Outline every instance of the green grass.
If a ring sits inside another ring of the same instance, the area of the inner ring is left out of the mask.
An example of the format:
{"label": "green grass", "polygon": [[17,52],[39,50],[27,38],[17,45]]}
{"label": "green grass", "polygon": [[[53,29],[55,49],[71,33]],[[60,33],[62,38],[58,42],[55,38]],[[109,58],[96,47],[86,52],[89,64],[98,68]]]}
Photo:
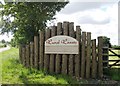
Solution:
{"label": "green grass", "polygon": [[[0,62],[1,60],[0,64],[3,67],[0,67],[0,69],[1,73],[0,73],[2,77],[2,81],[0,78],[0,83],[5,84],[84,84],[88,83],[89,85],[89,82],[88,81],[83,79],[84,80],[77,80],[71,77],[71,76],[59,74],[48,74],[47,72],[40,70],[38,70],[30,68],[26,68],[22,65],[21,65],[19,61],[18,50],[17,48],[12,48],[9,50],[5,51],[1,53],[0,54]],[[107,74],[107,75],[111,76],[113,80],[120,80],[120,74],[118,75],[119,72],[115,70],[116,71],[110,70],[109,70]]]}
{"label": "green grass", "polygon": [[[116,80],[120,80],[120,66],[113,66],[112,68],[108,69],[107,69],[104,71],[106,75],[110,76],[112,78],[110,79]],[[115,56],[109,56],[109,60],[116,60],[120,59],[119,57]],[[120,49],[119,51],[117,50],[113,50],[113,52],[117,53],[115,54],[120,54]],[[109,64],[112,64],[116,62],[114,62],[109,62]],[[109,54],[114,55],[113,53],[109,52]],[[120,63],[119,62],[119,64],[120,64]]]}
{"label": "green grass", "polygon": [[110,68],[112,69],[107,69],[104,71],[106,75],[110,76],[112,80],[116,80],[120,81],[120,68]]}
{"label": "green grass", "polygon": [[0,54],[0,59],[2,62],[2,67],[0,67],[0,70],[2,70],[2,81],[1,79],[0,83],[5,84],[72,84],[75,83],[73,84],[77,83],[76,84],[80,83],[71,77],[66,75],[59,74],[55,75],[57,74],[48,74],[44,71],[37,70],[23,67],[24,66],[20,64],[18,58],[18,49],[14,48],[10,48],[12,49],[5,51],[1,53]]}

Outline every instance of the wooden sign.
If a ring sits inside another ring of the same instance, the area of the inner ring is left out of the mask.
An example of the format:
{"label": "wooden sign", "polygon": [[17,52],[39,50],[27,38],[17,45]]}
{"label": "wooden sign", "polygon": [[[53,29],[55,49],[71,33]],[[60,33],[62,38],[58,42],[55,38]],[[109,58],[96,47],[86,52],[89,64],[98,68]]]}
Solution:
{"label": "wooden sign", "polygon": [[45,54],[78,54],[79,50],[79,42],[75,39],[69,36],[61,35],[57,36],[54,36],[45,41]]}

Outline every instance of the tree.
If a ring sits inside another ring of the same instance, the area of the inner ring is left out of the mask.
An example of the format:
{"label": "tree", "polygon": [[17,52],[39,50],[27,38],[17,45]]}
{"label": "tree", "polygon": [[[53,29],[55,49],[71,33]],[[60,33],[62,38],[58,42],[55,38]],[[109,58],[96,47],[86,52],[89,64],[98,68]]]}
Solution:
{"label": "tree", "polygon": [[4,44],[5,43],[6,43],[4,39],[0,41]]}
{"label": "tree", "polygon": [[54,14],[55,16],[56,12],[61,10],[68,2],[16,2],[18,3],[14,2],[10,2],[3,5],[4,10],[2,11],[3,15],[3,20],[4,22],[1,30],[1,34],[5,34],[3,33],[8,32],[6,33],[11,32],[14,34],[15,40],[19,43],[25,43],[29,42],[33,40],[33,36],[36,35],[38,35],[39,30],[44,30],[46,26],[46,22],[49,20],[55,19],[54,18]]}
{"label": "tree", "polygon": [[14,38],[10,40],[12,41],[10,43],[12,47],[16,47],[17,45],[17,43],[15,39]]}
{"label": "tree", "polygon": [[0,1],[0,29],[2,25],[2,10],[1,12],[2,8],[1,10],[2,6],[2,3]]}
{"label": "tree", "polygon": [[103,36],[103,45],[105,46],[112,47],[110,42],[110,38],[109,38],[105,36]]}

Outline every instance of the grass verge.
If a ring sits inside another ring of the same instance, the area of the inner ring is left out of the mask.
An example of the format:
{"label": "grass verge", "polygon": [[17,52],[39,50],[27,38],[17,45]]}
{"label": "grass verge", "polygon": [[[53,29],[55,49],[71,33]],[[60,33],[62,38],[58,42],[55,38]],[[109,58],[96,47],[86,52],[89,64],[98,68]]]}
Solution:
{"label": "grass verge", "polygon": [[120,68],[111,68],[109,69],[105,69],[104,72],[106,75],[110,76],[111,79],[114,80],[120,81]]}
{"label": "grass verge", "polygon": [[[70,76],[66,75],[58,74],[48,74],[47,72],[43,71],[30,68],[26,68],[22,65],[20,64],[18,54],[18,49],[14,48],[10,48],[12,49],[5,51],[1,53],[0,54],[0,62],[1,60],[0,65],[3,67],[0,67],[0,69],[2,73],[2,81],[1,79],[0,83],[5,84],[49,84],[47,85],[54,84],[89,84],[89,81],[85,80],[80,80],[78,81]],[[112,79],[116,80],[120,80],[120,74],[118,75],[116,75],[120,72],[116,71],[117,72],[113,71],[110,71],[109,69],[108,75],[112,76]],[[96,79],[94,82],[98,82]],[[90,81],[91,83],[91,80]]]}
{"label": "grass verge", "polygon": [[77,84],[80,83],[71,77],[66,75],[59,74],[55,75],[57,74],[48,74],[44,71],[36,70],[37,69],[27,68],[23,67],[23,65],[21,65],[18,59],[18,49],[14,48],[10,48],[12,49],[5,51],[1,53],[0,54],[0,58],[2,62],[1,66],[2,65],[2,67],[0,69],[1,71],[2,69],[2,80],[0,82],[3,84],[71,84],[75,83],[73,84]]}

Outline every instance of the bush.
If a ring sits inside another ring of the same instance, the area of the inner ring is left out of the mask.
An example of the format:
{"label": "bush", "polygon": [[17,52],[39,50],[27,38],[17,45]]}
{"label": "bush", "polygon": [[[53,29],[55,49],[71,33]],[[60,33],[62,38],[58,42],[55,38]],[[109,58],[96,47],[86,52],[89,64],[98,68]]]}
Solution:
{"label": "bush", "polygon": [[5,44],[0,44],[0,48],[7,47],[7,45]]}
{"label": "bush", "polygon": [[119,81],[120,79],[120,75],[119,71],[120,73],[120,68],[112,68],[110,69],[106,69],[104,70],[104,74],[110,76],[112,80],[118,80]]}
{"label": "bush", "polygon": [[4,43],[4,47],[7,47],[6,43],[5,45]]}
{"label": "bush", "polygon": [[120,46],[116,45],[113,45],[112,48],[120,48]]}

